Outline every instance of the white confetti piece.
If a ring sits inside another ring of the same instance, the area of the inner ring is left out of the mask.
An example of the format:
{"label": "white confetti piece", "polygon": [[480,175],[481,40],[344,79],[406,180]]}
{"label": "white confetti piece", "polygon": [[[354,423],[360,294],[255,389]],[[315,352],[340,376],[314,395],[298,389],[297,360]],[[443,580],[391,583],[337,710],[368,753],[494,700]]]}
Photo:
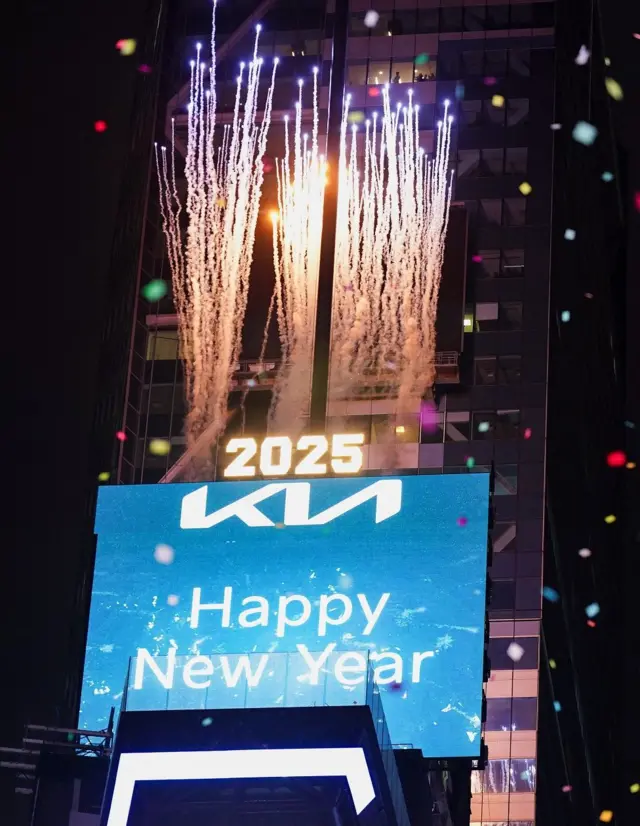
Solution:
{"label": "white confetti piece", "polygon": [[568,228],[564,231],[564,236],[565,240],[574,240],[576,236],[576,232],[574,229]]}
{"label": "white confetti piece", "polygon": [[168,565],[172,563],[174,559],[175,553],[173,548],[166,544],[159,544],[155,547],[154,554],[154,560],[160,564]]}
{"label": "white confetti piece", "polygon": [[585,121],[578,121],[575,126],[572,133],[574,140],[586,146],[592,145],[598,134],[597,128],[591,124]]}
{"label": "white confetti piece", "polygon": [[512,661],[519,662],[522,658],[524,654],[524,649],[519,644],[515,642],[511,642],[507,649],[507,654]]}
{"label": "white confetti piece", "polygon": [[575,59],[575,63],[580,66],[586,65],[588,61],[590,56],[590,52],[585,45],[582,45]]}

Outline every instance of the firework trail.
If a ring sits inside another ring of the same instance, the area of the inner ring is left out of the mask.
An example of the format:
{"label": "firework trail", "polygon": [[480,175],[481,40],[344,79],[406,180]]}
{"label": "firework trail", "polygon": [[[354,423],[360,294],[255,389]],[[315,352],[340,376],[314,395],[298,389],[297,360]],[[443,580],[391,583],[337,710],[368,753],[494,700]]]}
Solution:
{"label": "firework trail", "polygon": [[[295,108],[295,118],[292,141],[290,133],[289,118],[285,116],[285,158],[276,161],[278,197],[278,211],[272,212],[275,282],[274,297],[282,354],[281,368],[276,378],[269,417],[270,430],[292,433],[300,430],[303,418],[308,415],[310,399],[315,315],[321,240],[326,163],[318,148],[318,84],[316,67],[313,79],[313,122],[311,136],[302,133],[302,97],[303,81],[299,80],[299,93]],[[265,350],[270,311],[263,343]]]}
{"label": "firework trail", "polygon": [[215,13],[217,4],[214,0],[210,68],[200,61],[200,44],[197,48],[197,60],[192,61],[185,174],[187,194],[184,206],[180,202],[176,183],[175,141],[169,158],[165,147],[156,153],[161,213],[172,277],[184,366],[188,412],[185,426],[188,448],[192,447],[206,428],[208,444],[214,442],[225,426],[227,415],[227,399],[235,364],[239,356],[263,177],[262,158],[265,152],[270,121],[277,59],[274,64],[261,123],[256,123],[259,83],[263,61],[257,54],[260,26],[256,27],[256,35],[252,60],[248,65],[240,64],[232,123],[223,127],[221,139],[216,142]]}
{"label": "firework trail", "polygon": [[452,175],[448,171],[452,119],[446,101],[443,121],[439,122],[435,155],[430,161],[419,146],[418,106],[413,104],[411,91],[407,105],[391,109],[388,86],[382,92],[383,112],[381,120],[376,113],[365,124],[363,161],[359,161],[357,127],[353,125],[348,136],[349,95],[344,103],[339,170],[340,181],[333,318],[331,395],[333,399],[356,398],[358,388],[367,376],[385,377],[397,395],[397,414],[409,412],[432,384],[435,376],[435,322],[451,196]]}

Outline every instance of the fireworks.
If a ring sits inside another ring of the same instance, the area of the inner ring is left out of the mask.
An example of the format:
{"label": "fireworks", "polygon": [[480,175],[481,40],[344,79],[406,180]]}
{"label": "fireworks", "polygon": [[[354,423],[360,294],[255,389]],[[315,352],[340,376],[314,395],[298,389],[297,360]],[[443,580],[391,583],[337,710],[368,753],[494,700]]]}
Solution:
{"label": "fireworks", "polygon": [[290,433],[299,429],[303,417],[308,414],[311,385],[314,327],[321,240],[326,163],[318,148],[318,100],[317,69],[313,71],[313,122],[311,136],[302,133],[302,104],[303,80],[299,81],[299,94],[296,104],[292,147],[288,116],[285,120],[285,158],[276,162],[278,193],[278,211],[272,214],[274,267],[276,278],[274,296],[282,353],[282,366],[276,378],[270,413],[270,424],[275,430]]}
{"label": "fireworks", "polygon": [[418,106],[413,104],[411,91],[406,105],[391,109],[388,85],[382,92],[383,111],[381,119],[375,114],[365,124],[363,163],[358,162],[358,126],[352,126],[348,137],[349,97],[344,103],[339,170],[340,182],[333,319],[331,393],[333,399],[353,399],[365,378],[384,376],[398,397],[397,413],[408,412],[432,384],[435,376],[435,323],[450,203],[452,176],[448,170],[452,119],[445,101],[444,118],[438,125],[435,158],[428,160],[419,145]]}
{"label": "fireworks", "polygon": [[[205,430],[207,446],[214,442],[225,426],[227,415],[227,398],[234,366],[239,356],[264,171],[261,160],[265,152],[270,119],[277,59],[274,64],[261,122],[256,121],[259,83],[263,62],[257,53],[260,27],[257,27],[252,61],[247,65],[240,65],[232,123],[223,127],[221,139],[216,142],[215,27],[216,1],[214,3],[211,43],[211,63],[208,70],[200,59],[201,49],[198,45],[196,62],[192,60],[185,173],[187,192],[184,206],[178,196],[175,163],[175,139],[172,154],[156,147],[161,212],[173,282],[173,292],[178,318],[185,373],[185,388],[189,411],[186,420],[187,445],[192,450]],[[186,233],[182,228],[183,211],[186,215]]]}

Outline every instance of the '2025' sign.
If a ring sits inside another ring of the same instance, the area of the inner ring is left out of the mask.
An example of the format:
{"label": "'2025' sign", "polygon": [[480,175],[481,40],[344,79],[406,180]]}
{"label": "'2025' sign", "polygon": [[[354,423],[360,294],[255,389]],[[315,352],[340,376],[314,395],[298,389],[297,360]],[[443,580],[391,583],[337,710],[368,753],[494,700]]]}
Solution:
{"label": "'2025' sign", "polygon": [[[290,473],[301,476],[318,476],[327,474],[329,466],[335,474],[355,474],[361,470],[363,463],[363,454],[364,434],[336,434],[328,438],[323,435],[303,435],[294,444],[289,436],[269,436],[259,443],[253,438],[233,438],[226,444],[226,454],[238,454],[223,471],[223,476],[227,478],[245,478],[256,477],[258,468],[262,476],[284,476]],[[258,462],[254,462],[256,455]]]}

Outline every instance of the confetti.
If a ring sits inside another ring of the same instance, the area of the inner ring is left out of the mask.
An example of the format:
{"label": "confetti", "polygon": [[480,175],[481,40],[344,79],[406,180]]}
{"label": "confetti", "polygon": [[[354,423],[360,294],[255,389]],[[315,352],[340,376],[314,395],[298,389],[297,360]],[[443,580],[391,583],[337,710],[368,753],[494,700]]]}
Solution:
{"label": "confetti", "polygon": [[152,67],[146,64],[141,64],[138,68],[139,73],[148,74],[152,72]]}
{"label": "confetti", "polygon": [[560,597],[558,592],[554,589],[549,586],[542,587],[541,593],[544,598],[551,602],[557,602]]}
{"label": "confetti", "polygon": [[585,608],[585,612],[588,617],[592,618],[596,616],[600,613],[600,608],[599,604],[594,602],[589,605]]}
{"label": "confetti", "polygon": [[124,442],[127,438],[125,433],[123,432],[125,431],[119,431],[115,433],[116,437],[119,441]]}
{"label": "confetti", "polygon": [[478,431],[483,433],[489,431],[489,423],[487,422],[480,422],[478,425]]}
{"label": "confetti", "polygon": [[501,95],[494,95],[491,100],[492,105],[497,108],[502,108],[505,103],[505,98]]}
{"label": "confetti", "polygon": [[418,65],[423,65],[427,63],[428,63],[430,58],[428,53],[422,53],[418,55],[417,55],[415,59],[415,64]]}
{"label": "confetti", "polygon": [[203,727],[207,727],[213,724],[213,719],[210,717],[206,717],[202,720],[201,724]]}
{"label": "confetti", "polygon": [[94,130],[98,133],[102,133],[106,131],[108,127],[107,128],[107,123],[103,120],[99,120],[94,122]]}
{"label": "confetti", "polygon": [[611,64],[611,62],[609,58],[605,56],[604,61],[605,66],[609,67]]}
{"label": "confetti", "polygon": [[572,786],[570,785],[566,785],[562,787],[562,791],[566,793],[571,792],[572,790]]}
{"label": "confetti", "polygon": [[605,80],[605,86],[608,93],[614,100],[619,101],[623,99],[623,92],[622,88],[618,82],[614,78],[607,77]]}
{"label": "confetti", "polygon": [[520,192],[525,196],[529,195],[532,191],[532,187],[529,183],[525,181],[525,182],[521,183],[519,187],[518,187]]}
{"label": "confetti", "polygon": [[630,429],[634,429],[635,427],[635,423],[629,420],[625,420],[624,423],[625,427],[626,427]]}
{"label": "confetti", "polygon": [[572,134],[574,140],[586,146],[592,145],[594,142],[598,134],[597,128],[591,124],[585,121],[578,121],[574,127]]}
{"label": "confetti", "polygon": [[466,467],[470,469],[474,467],[475,465],[475,461],[474,457],[467,457],[466,462]]}
{"label": "confetti", "polygon": [[156,456],[165,456],[169,454],[171,449],[171,444],[168,440],[155,438],[157,439],[151,439],[148,446],[149,453]]}
{"label": "confetti", "polygon": [[468,520],[466,517],[462,516],[457,518],[457,525],[462,527],[467,525]]}
{"label": "confetti", "polygon": [[437,428],[438,419],[437,416],[437,408],[433,402],[428,401],[423,403],[421,411],[421,424],[424,431],[428,433],[433,433]]}
{"label": "confetti", "polygon": [[593,298],[593,294],[588,292],[584,294],[584,297],[588,299],[592,299]]}
{"label": "confetti", "polygon": [[580,66],[585,65],[588,61],[590,56],[590,52],[585,45],[582,45],[575,59],[575,63]]}
{"label": "confetti", "polygon": [[166,544],[158,544],[154,550],[154,560],[160,564],[169,565],[174,561],[175,553],[173,548]]}
{"label": "confetti", "polygon": [[348,118],[347,117],[349,123],[355,124],[363,122],[365,118],[364,112],[359,110],[354,110],[349,113]]}
{"label": "confetti", "polygon": [[614,176],[610,171],[604,171],[601,176],[601,179],[605,182],[610,182],[613,180]]}
{"label": "confetti", "polygon": [[168,288],[167,283],[160,279],[154,279],[144,286],[141,291],[142,295],[147,301],[152,302],[160,300],[167,294]]}
{"label": "confetti", "polygon": [[372,97],[377,97],[380,95],[380,91],[378,87],[376,86],[369,86],[368,89],[368,95]]}
{"label": "confetti", "polygon": [[364,21],[365,27],[372,28],[376,26],[379,20],[379,15],[375,10],[370,10],[365,14]]}
{"label": "confetti", "polygon": [[627,460],[626,454],[620,450],[616,450],[609,453],[606,458],[607,464],[611,467],[620,467],[624,466]]}
{"label": "confetti", "polygon": [[562,707],[559,701],[554,701],[553,704],[554,709],[556,712],[560,712]]}
{"label": "confetti", "polygon": [[557,131],[561,129],[562,127],[563,126],[559,123],[553,123],[551,124],[550,125],[550,129],[554,131]]}
{"label": "confetti", "polygon": [[107,471],[99,473],[97,479],[101,482],[105,482],[109,480],[111,475],[110,472]]}
{"label": "confetti", "polygon": [[571,315],[570,311],[566,310],[561,313],[561,321],[563,322],[567,322],[571,319]]}
{"label": "confetti", "polygon": [[511,642],[507,649],[507,654],[511,660],[515,662],[519,662],[522,658],[525,652],[523,648],[519,644],[515,642]]}
{"label": "confetti", "polygon": [[226,199],[221,197],[216,200],[216,204],[218,207],[223,208],[226,206]]}
{"label": "confetti", "polygon": [[532,432],[531,428],[526,428],[524,432],[524,437],[525,439],[529,439],[531,437],[532,433]]}
{"label": "confetti", "polygon": [[455,86],[454,94],[456,99],[460,100],[464,99],[465,92],[465,88],[463,84],[459,83]]}
{"label": "confetti", "polygon": [[601,822],[608,823],[612,821],[613,815],[613,811],[609,810],[603,810],[598,817]]}
{"label": "confetti", "polygon": [[177,606],[179,602],[179,597],[176,595],[173,594],[169,595],[167,599],[167,603],[168,605],[173,607]]}
{"label": "confetti", "polygon": [[137,45],[136,39],[121,39],[116,42],[115,48],[118,49],[123,56],[129,56],[135,53]]}
{"label": "confetti", "polygon": [[636,467],[636,463],[631,461],[630,461],[625,464],[626,469],[635,469]]}
{"label": "confetti", "polygon": [[606,524],[611,524],[615,522],[617,517],[612,514],[610,514],[606,516],[604,520]]}
{"label": "confetti", "polygon": [[592,628],[596,628],[596,624],[593,620],[589,619],[588,621],[587,619],[587,625]]}
{"label": "confetti", "polygon": [[584,559],[589,558],[592,554],[591,550],[587,548],[583,548],[578,551],[578,555],[582,558]]}
{"label": "confetti", "polygon": [[491,76],[488,76],[484,78],[484,84],[488,86],[492,86],[496,84],[497,83],[497,79],[496,78]]}
{"label": "confetti", "polygon": [[564,233],[564,236],[565,240],[574,240],[576,237],[576,233],[575,229],[567,228]]}
{"label": "confetti", "polygon": [[551,669],[555,670],[557,666],[557,664],[555,660],[554,659],[550,659],[549,661],[549,665]]}
{"label": "confetti", "polygon": [[475,254],[477,255],[472,256],[472,261],[475,263],[481,263],[483,259],[482,256]]}
{"label": "confetti", "polygon": [[635,209],[640,212],[640,192],[636,192],[634,195],[634,201]]}
{"label": "confetti", "polygon": [[640,790],[640,784],[638,783],[634,783],[630,785],[630,791],[633,795],[634,794],[638,793]]}

